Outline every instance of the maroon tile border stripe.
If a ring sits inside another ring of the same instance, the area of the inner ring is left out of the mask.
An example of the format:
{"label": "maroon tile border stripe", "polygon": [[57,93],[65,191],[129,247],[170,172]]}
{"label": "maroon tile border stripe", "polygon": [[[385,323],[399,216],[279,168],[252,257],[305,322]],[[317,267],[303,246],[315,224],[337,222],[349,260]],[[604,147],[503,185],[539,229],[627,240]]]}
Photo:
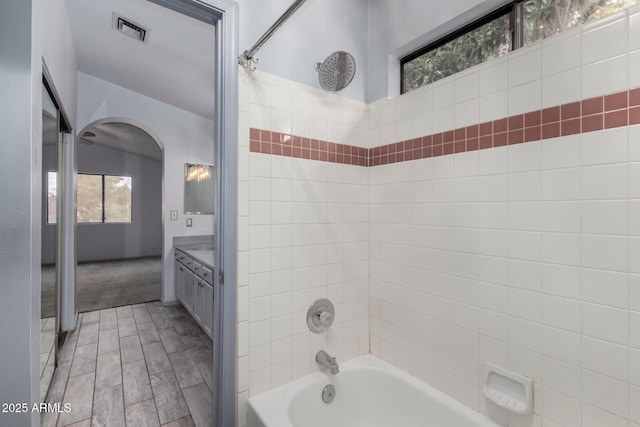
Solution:
{"label": "maroon tile border stripe", "polygon": [[535,141],[632,125],[640,124],[640,87],[624,91],[557,106],[434,134],[369,149],[251,128],[250,133],[250,151],[254,152],[361,166],[375,166],[406,161]]}
{"label": "maroon tile border stripe", "polygon": [[277,155],[338,163],[360,166],[368,166],[368,149],[344,144],[340,144],[292,135],[251,128],[250,131],[250,151],[259,153]]}

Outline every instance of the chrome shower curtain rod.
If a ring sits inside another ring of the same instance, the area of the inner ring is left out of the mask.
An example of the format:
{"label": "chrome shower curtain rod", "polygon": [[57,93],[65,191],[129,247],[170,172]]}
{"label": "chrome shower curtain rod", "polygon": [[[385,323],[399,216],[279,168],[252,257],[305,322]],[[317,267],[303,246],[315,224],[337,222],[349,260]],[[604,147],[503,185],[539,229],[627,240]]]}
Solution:
{"label": "chrome shower curtain rod", "polygon": [[279,27],[304,4],[308,0],[296,0],[264,34],[259,39],[253,46],[252,48],[243,52],[238,58],[238,64],[246,68],[249,68],[251,71],[255,70],[255,66],[251,66],[252,62],[254,64],[258,62],[258,59],[254,59],[254,56],[257,52],[272,36]]}

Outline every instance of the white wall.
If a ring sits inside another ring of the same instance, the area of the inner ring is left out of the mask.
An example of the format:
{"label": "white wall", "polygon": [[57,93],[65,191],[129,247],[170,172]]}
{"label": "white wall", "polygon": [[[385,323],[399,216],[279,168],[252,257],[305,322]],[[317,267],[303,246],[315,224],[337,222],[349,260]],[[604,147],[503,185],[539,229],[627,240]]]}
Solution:
{"label": "white wall", "polygon": [[[346,50],[354,56],[357,64],[356,76],[350,86],[339,94],[361,101],[370,102],[395,94],[399,89],[399,67],[392,61],[389,68],[389,55],[400,57],[462,26],[507,3],[505,0],[454,0],[445,2],[416,0],[388,1],[384,0],[357,0],[353,1],[326,0],[308,2],[266,43],[257,56],[260,60],[258,68],[263,71],[314,87],[319,87],[313,65],[337,50]],[[240,51],[248,50],[279,16],[292,4],[292,0],[275,0],[268,2],[257,0],[240,0]]]}
{"label": "white wall", "polygon": [[[557,425],[640,426],[640,299],[639,229],[640,125],[632,125],[370,168],[371,292],[371,351],[475,409],[490,415],[504,425]],[[370,112],[374,145],[387,144],[640,87],[640,7],[598,22],[574,29],[536,45],[463,72],[394,100],[376,103]],[[511,417],[482,397],[484,362],[491,362],[534,378],[534,415]],[[606,124],[614,113],[604,115]]]}
{"label": "white wall", "polygon": [[[320,1],[312,0],[306,3],[263,47],[256,56],[260,61],[257,69],[314,87],[319,87],[317,73],[314,68],[315,64],[322,61],[330,54],[338,50],[343,50],[352,54],[356,60],[357,70],[353,82],[340,94],[363,102],[366,98],[367,66],[367,0],[324,0]],[[240,10],[240,52],[250,49],[258,39],[293,2],[293,0],[272,0],[267,2],[260,0],[239,0]]]}
{"label": "white wall", "polygon": [[[368,318],[368,254],[367,169],[362,167],[249,152],[250,128],[293,134],[302,137],[362,146],[367,142],[367,108],[365,104],[258,71],[250,75],[241,69],[240,76],[238,267],[238,426],[246,425],[247,398],[319,369],[314,359],[317,350],[324,349],[341,362],[369,351]],[[311,303],[319,297],[330,297],[336,308],[335,323],[327,333],[312,334],[306,324],[306,312]]]}
{"label": "white wall", "polygon": [[77,156],[79,173],[93,173],[132,176],[132,222],[128,224],[78,224],[76,231],[78,262],[130,258],[161,255],[162,251],[162,161],[152,159],[97,145],[90,146],[78,144]]}
{"label": "white wall", "polygon": [[[163,274],[164,300],[169,301],[175,300],[174,289],[174,264],[172,254],[172,240],[174,236],[180,236],[213,234],[213,215],[193,215],[193,228],[186,227],[183,211],[184,191],[184,163],[202,163],[213,164],[214,126],[212,121],[83,73],[78,72],[78,132],[94,121],[105,118],[124,118],[132,121],[158,140],[164,150],[163,164],[164,172],[164,205],[163,220],[164,242],[163,252],[165,259]],[[179,210],[179,221],[170,221],[170,210]]]}
{"label": "white wall", "polygon": [[[132,201],[132,222],[128,224],[78,224],[76,232],[77,261],[82,262],[132,258],[162,255],[162,162],[157,160],[98,145],[77,144],[78,173],[117,175],[131,176],[133,184]],[[42,220],[42,264],[50,264],[54,262],[56,225],[47,224],[46,199],[43,199]],[[55,170],[55,154],[53,145],[45,145],[43,149],[43,171]],[[43,189],[47,184],[47,176],[43,173]]]}
{"label": "white wall", "polygon": [[399,58],[469,23],[508,2],[504,0],[451,0],[447,1],[403,0],[398,1],[378,0],[369,0],[368,5],[369,18],[368,23],[368,42],[367,101],[372,102],[388,96],[396,96],[400,89],[399,63],[390,60],[389,55]]}
{"label": "white wall", "polygon": [[[0,72],[0,96],[3,101],[1,105],[0,124],[4,132],[3,142],[0,146],[0,223],[0,264],[2,296],[0,304],[0,338],[5,344],[0,351],[0,363],[3,367],[0,402],[23,402],[29,405],[39,401],[40,266],[40,229],[39,218],[41,194],[40,182],[42,125],[41,96],[41,63],[40,36],[37,24],[39,16],[38,1],[0,2]],[[21,413],[0,412],[0,425],[28,426],[39,425],[39,414],[28,411]]]}

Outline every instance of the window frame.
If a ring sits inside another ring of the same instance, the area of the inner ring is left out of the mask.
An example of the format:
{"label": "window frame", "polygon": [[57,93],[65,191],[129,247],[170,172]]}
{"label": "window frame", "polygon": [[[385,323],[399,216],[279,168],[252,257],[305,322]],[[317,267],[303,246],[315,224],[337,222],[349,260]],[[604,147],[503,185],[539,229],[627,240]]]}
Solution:
{"label": "window frame", "polygon": [[400,60],[400,95],[408,93],[405,89],[405,64],[458,38],[495,20],[507,15],[509,16],[509,31],[511,35],[511,51],[515,50],[521,42],[519,37],[516,23],[518,19],[518,6],[528,0],[515,0],[504,5],[468,24],[404,56]]}
{"label": "window frame", "polygon": [[76,200],[76,223],[85,225],[92,224],[133,224],[133,202],[131,202],[130,210],[130,214],[131,220],[127,222],[123,221],[119,222],[114,221],[106,222],[105,219],[105,213],[106,209],[105,202],[105,177],[123,177],[130,178],[131,182],[131,193],[133,196],[133,176],[122,174],[114,174],[88,173],[78,172],[77,174],[78,176],[82,175],[97,176],[101,176],[101,221],[79,221],[77,218],[77,206],[78,202]]}

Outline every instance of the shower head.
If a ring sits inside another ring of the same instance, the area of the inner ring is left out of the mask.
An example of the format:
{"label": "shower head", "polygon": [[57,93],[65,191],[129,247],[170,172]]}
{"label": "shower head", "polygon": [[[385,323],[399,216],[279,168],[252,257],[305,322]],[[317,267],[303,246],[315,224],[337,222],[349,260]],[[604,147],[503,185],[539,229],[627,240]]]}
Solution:
{"label": "shower head", "polygon": [[337,51],[330,55],[321,63],[316,63],[316,72],[318,70],[320,86],[325,90],[333,92],[341,90],[350,84],[355,74],[356,66],[353,56],[346,52],[342,51]]}

